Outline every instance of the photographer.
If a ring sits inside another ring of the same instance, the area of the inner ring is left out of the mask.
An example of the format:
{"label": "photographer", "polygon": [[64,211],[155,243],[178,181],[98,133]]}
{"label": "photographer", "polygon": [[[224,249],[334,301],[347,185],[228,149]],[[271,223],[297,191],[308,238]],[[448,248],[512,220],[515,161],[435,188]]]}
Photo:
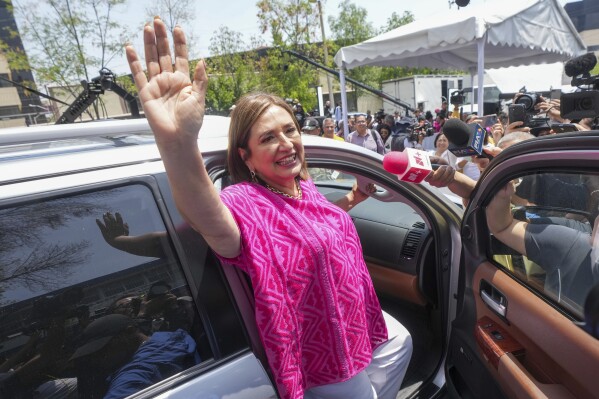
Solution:
{"label": "photographer", "polygon": [[571,123],[568,119],[562,118],[560,114],[560,100],[548,100],[534,92],[527,92],[523,89],[514,96],[513,103],[510,107],[510,124],[506,129],[505,134],[515,131],[524,131],[529,132],[537,137],[557,133],[552,129],[554,123]]}
{"label": "photographer", "polygon": [[404,140],[403,144],[404,148],[408,148],[423,149],[423,147],[422,143],[424,139],[424,133],[416,131],[412,131]]}
{"label": "photographer", "polygon": [[435,131],[431,124],[427,122],[424,127],[424,136],[422,140],[422,144],[423,150],[428,151],[434,150],[436,148],[435,147],[434,143],[436,138],[439,133]]}

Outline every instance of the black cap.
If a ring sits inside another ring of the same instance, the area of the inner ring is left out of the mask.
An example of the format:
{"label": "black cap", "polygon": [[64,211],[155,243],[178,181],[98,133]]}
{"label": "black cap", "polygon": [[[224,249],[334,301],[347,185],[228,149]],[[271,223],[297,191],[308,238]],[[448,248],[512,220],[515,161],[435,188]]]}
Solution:
{"label": "black cap", "polygon": [[304,123],[302,130],[305,130],[310,131],[316,129],[320,127],[318,122],[316,119],[312,118],[307,118]]}
{"label": "black cap", "polygon": [[102,349],[111,339],[127,329],[127,327],[135,325],[135,321],[125,315],[117,314],[111,314],[99,318],[90,323],[83,332],[82,337],[83,344],[78,347],[74,354],[71,356],[71,360],[92,354]]}

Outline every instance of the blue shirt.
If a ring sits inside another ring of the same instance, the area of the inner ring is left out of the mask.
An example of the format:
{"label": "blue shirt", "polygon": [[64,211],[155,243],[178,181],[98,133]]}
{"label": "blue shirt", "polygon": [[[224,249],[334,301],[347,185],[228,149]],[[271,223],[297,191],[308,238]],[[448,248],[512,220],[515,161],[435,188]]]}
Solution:
{"label": "blue shirt", "polygon": [[155,332],[150,339],[140,346],[133,356],[130,362],[114,373],[109,379],[109,387],[104,399],[120,399],[128,396],[199,363],[200,358],[196,350],[196,344],[193,338],[183,330],[179,329],[173,332]]}

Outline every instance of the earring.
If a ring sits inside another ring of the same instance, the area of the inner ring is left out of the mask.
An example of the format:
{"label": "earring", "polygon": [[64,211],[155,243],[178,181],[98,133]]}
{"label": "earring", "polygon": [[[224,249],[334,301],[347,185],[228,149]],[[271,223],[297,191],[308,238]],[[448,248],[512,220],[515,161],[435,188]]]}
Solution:
{"label": "earring", "polygon": [[257,183],[257,180],[255,171],[251,170],[250,169],[251,181]]}

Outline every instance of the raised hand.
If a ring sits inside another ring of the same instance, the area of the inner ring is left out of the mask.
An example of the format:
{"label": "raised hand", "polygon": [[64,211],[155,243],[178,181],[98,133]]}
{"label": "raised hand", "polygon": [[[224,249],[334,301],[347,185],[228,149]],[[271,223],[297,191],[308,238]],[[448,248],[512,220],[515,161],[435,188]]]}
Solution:
{"label": "raised hand", "polygon": [[129,235],[129,228],[128,224],[124,222],[120,213],[116,212],[114,216],[111,212],[106,212],[103,216],[103,221],[96,219],[96,222],[106,242],[111,246],[115,246],[115,242],[117,238]]}
{"label": "raised hand", "polygon": [[144,46],[147,71],[147,77],[143,70],[142,64],[132,46],[127,46],[126,53],[129,64],[146,117],[155,135],[158,144],[169,145],[187,145],[192,141],[196,140],[203,121],[205,105],[205,95],[208,83],[204,60],[198,62],[194,74],[193,83],[190,79],[187,44],[183,30],[179,27],[175,27],[173,35],[175,60],[174,67],[165,24],[158,17],[153,20],[153,26],[149,24],[144,27]]}

